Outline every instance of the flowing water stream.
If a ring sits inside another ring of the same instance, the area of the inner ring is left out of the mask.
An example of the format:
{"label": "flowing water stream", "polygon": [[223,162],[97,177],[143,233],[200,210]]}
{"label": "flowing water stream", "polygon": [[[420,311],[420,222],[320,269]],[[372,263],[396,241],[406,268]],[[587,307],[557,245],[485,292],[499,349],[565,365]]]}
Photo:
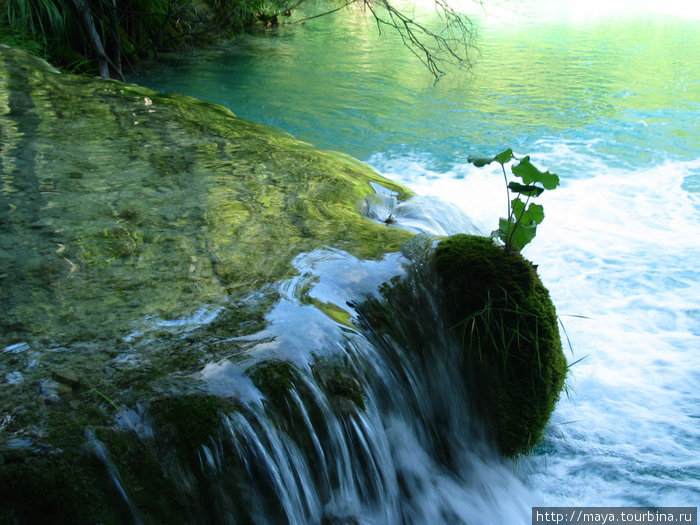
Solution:
{"label": "flowing water stream", "polygon": [[[348,9],[328,18],[249,35],[214,49],[164,58],[131,80],[163,92],[183,93],[225,105],[241,117],[281,128],[318,147],[350,153],[415,191],[419,197],[396,209],[388,195],[383,203],[400,224],[441,235],[471,228],[487,235],[504,213],[502,179],[499,172],[467,165],[467,154],[491,155],[509,147],[562,176],[562,187],[541,199],[547,216],[525,255],[536,263],[566,328],[572,366],[567,395],[561,399],[540,447],[515,463],[500,461],[482,442],[468,417],[453,406],[461,394],[449,379],[451,370],[422,363],[409,366],[395,355],[402,350],[372,340],[371,327],[361,336],[318,312],[314,305],[339,305],[377,291],[380,284],[395,275],[411,274],[404,255],[367,263],[336,250],[317,250],[295,260],[299,276],[281,284],[281,300],[268,316],[268,345],[258,345],[250,360],[271,355],[305,363],[304,352],[360,354],[376,379],[363,385],[369,393],[366,415],[342,431],[351,441],[335,441],[346,421],[326,417],[323,429],[307,423],[312,443],[327,443],[304,453],[270,429],[257,411],[232,416],[230,445],[265,460],[249,466],[276,496],[281,515],[293,523],[316,522],[322,516],[350,517],[364,523],[528,523],[531,505],[697,505],[700,500],[700,307],[697,262],[700,255],[700,18],[697,6],[676,2],[593,2],[563,8],[561,2],[531,1],[470,8],[479,28],[475,66],[468,75],[452,71],[436,83],[392,34],[378,35],[365,13]],[[234,388],[255,407],[257,398],[238,368],[222,362],[209,364],[202,372],[212,390]],[[418,290],[414,296],[423,339],[450,356],[438,308]],[[209,451],[209,465],[215,470],[224,452]],[[309,395],[320,411],[326,410],[322,396]],[[450,421],[447,430],[432,432],[439,421]],[[270,512],[260,501],[259,515]],[[336,487],[324,496],[321,487]]]}

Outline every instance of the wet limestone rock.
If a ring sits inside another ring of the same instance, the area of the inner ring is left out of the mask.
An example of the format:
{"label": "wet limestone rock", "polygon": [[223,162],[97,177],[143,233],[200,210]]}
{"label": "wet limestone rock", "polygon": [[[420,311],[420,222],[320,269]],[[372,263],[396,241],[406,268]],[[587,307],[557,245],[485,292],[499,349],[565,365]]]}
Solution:
{"label": "wet limestone rock", "polygon": [[485,417],[493,423],[499,448],[504,456],[513,456],[530,451],[540,438],[563,388],[567,365],[562,349],[555,308],[533,265],[518,253],[507,253],[487,238],[469,235],[455,235],[440,242],[434,254],[434,265],[444,285],[451,322],[459,329],[464,355],[465,376],[482,396],[481,405]]}

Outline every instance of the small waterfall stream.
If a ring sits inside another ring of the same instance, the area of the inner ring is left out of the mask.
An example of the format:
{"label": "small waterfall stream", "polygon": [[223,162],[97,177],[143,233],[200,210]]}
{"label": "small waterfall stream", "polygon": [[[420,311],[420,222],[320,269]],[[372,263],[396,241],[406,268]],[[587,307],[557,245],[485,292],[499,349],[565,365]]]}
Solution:
{"label": "small waterfall stream", "polygon": [[[199,378],[213,395],[236,399],[236,410],[221,414],[220,426],[197,446],[195,463],[169,459],[171,451],[164,451],[162,460],[173,483],[190,503],[189,518],[193,523],[385,524],[415,524],[526,523],[529,517],[529,492],[515,474],[516,464],[499,456],[477,413],[478,394],[470,384],[460,361],[458,332],[445,322],[439,285],[426,261],[436,238],[423,232],[405,246],[403,253],[391,254],[378,261],[360,260],[340,250],[324,248],[296,257],[297,276],[276,285],[281,299],[267,315],[264,331],[243,337],[247,349],[229,359],[204,365]],[[419,200],[398,205],[385,197],[369,201],[367,214],[381,215],[389,209],[401,228],[402,216],[408,216],[414,230],[450,229],[450,223],[462,225],[467,219],[446,204],[427,206]]]}

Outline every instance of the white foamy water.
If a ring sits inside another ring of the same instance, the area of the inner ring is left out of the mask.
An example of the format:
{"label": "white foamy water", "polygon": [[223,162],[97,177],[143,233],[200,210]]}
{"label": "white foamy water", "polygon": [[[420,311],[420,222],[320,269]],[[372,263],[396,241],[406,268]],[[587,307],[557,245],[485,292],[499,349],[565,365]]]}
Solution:
{"label": "white foamy water", "polygon": [[[604,161],[587,156],[586,149],[555,142],[543,145],[543,154],[533,156],[533,163],[562,175],[562,186],[542,196],[546,216],[534,241],[523,252],[533,260],[556,305],[571,345],[567,358],[574,364],[567,380],[569,396],[563,396],[553,416],[542,447],[518,463],[518,475],[533,492],[533,505],[696,505],[700,498],[700,389],[700,304],[697,263],[700,258],[700,197],[683,189],[683,184],[698,173],[700,162],[666,161],[653,166],[632,169],[606,166]],[[500,170],[461,165],[446,173],[431,172],[421,161],[395,161],[374,157],[375,166],[422,195],[433,195],[459,206],[488,234],[505,212],[505,189]],[[570,167],[568,172],[557,171],[558,164]],[[586,167],[586,172],[575,172],[577,164]]]}

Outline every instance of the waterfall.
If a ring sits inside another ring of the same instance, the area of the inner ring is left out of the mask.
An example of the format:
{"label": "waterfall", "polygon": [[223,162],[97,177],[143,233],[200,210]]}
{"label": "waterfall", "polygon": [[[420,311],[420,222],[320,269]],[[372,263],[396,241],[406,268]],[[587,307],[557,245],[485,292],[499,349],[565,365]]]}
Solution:
{"label": "waterfall", "polygon": [[[392,254],[378,261],[361,260],[339,250],[319,249],[295,259],[298,275],[277,285],[280,300],[266,316],[267,326],[262,332],[243,337],[247,350],[228,361],[206,365],[201,376],[211,393],[237,398],[236,410],[221,414],[219,429],[198,447],[195,473],[182,466],[169,470],[183,493],[197,494],[189,508],[191,521],[225,523],[353,524],[528,523],[530,496],[515,474],[516,464],[499,456],[477,410],[479,395],[470,384],[461,362],[457,332],[444,319],[441,292],[426,260],[435,242],[431,235],[419,235],[399,254]],[[423,229],[441,229],[444,222],[425,216]],[[415,223],[415,214],[397,211],[395,217],[408,216]],[[211,485],[194,491],[192,483]],[[346,319],[336,314],[340,309],[349,314]],[[443,214],[433,207],[433,217]]]}

